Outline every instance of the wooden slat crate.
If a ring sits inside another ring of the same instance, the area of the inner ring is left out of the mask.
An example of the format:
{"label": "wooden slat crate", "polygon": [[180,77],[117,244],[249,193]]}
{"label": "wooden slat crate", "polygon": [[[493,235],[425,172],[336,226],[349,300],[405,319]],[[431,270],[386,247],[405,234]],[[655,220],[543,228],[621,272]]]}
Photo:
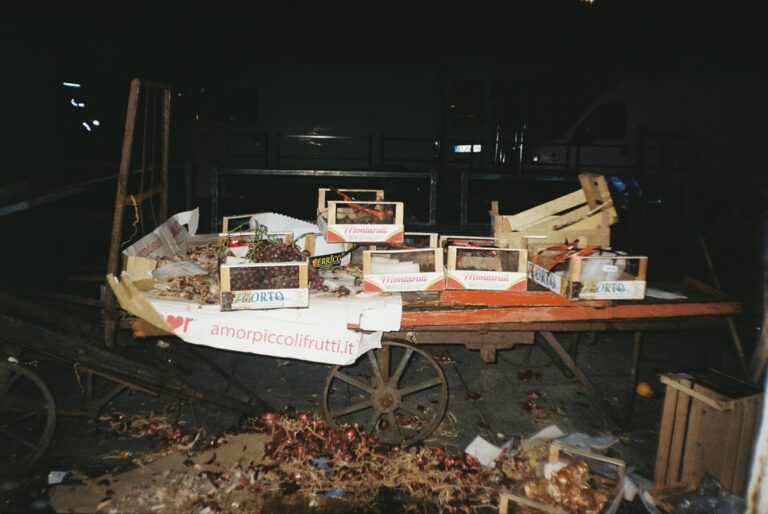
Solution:
{"label": "wooden slat crate", "polygon": [[[587,451],[563,446],[555,440],[550,447],[549,463],[555,463],[564,455],[571,458],[585,460],[590,468],[590,473],[598,475],[612,483],[612,491],[607,504],[601,512],[608,510],[612,504],[618,501],[623,492],[624,485],[625,465],[624,461],[607,457]],[[499,498],[499,514],[508,514],[518,512],[517,506],[523,506],[525,512],[539,512],[551,514],[568,514],[568,512],[554,505],[544,503],[515,494],[507,492],[501,492]],[[601,471],[596,470],[601,467]]]}
{"label": "wooden slat crate", "polygon": [[494,237],[505,239],[508,247],[532,249],[532,239],[539,246],[548,246],[579,241],[581,247],[586,245],[606,247],[610,247],[610,226],[619,221],[604,176],[584,173],[579,175],[581,189],[514,215],[504,215],[499,213],[498,201],[492,202],[490,214]]}
{"label": "wooden slat crate", "polygon": [[706,471],[719,480],[724,487],[735,494],[741,494],[745,486],[750,467],[762,410],[763,394],[757,387],[714,371],[687,374],[663,374],[661,380],[667,387],[662,417],[655,471],[655,484],[660,485],[669,485],[679,482],[697,483]]}

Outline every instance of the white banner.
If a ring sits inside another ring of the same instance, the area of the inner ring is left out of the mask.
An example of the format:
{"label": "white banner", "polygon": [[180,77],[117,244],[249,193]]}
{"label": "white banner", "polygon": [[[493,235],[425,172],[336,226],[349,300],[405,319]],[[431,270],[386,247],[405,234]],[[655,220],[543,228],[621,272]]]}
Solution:
{"label": "white banner", "polygon": [[[401,303],[399,295],[386,296],[362,294],[339,298],[333,293],[312,296],[309,309],[282,309],[267,311],[245,311],[221,312],[218,305],[204,306],[185,301],[149,298],[151,304],[177,336],[187,342],[228,350],[324,363],[345,365],[353,363],[360,355],[374,348],[380,348],[382,331],[395,331],[400,329]],[[355,325],[368,332],[348,329],[347,324]]]}

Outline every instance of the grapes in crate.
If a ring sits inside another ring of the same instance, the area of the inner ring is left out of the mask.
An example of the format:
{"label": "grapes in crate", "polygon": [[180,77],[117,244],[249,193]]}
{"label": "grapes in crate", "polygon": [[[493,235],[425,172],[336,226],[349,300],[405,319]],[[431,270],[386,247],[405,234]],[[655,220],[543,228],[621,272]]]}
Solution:
{"label": "grapes in crate", "polygon": [[243,267],[235,267],[230,269],[230,288],[234,291],[245,291],[254,290],[299,288],[299,268],[296,266],[245,266]]}

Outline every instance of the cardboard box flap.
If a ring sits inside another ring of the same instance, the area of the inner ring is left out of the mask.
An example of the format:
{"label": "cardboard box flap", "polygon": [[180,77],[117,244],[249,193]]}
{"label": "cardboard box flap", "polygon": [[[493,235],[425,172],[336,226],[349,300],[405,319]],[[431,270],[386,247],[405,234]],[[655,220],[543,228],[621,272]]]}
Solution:
{"label": "cardboard box flap", "polygon": [[193,210],[179,213],[172,216],[152,232],[146,235],[123,251],[123,255],[153,258],[182,254],[186,249],[187,242],[197,231],[199,219],[199,208]]}
{"label": "cardboard box flap", "polygon": [[152,305],[138,288],[133,283],[128,273],[123,273],[120,280],[112,274],[107,275],[107,282],[117,298],[120,305],[124,310],[162,330],[170,333],[174,332],[163,317]]}

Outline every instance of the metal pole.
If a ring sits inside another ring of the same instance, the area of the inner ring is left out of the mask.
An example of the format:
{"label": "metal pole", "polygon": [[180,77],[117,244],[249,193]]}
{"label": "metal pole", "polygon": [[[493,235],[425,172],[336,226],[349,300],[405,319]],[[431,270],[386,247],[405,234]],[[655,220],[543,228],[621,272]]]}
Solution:
{"label": "metal pole", "polygon": [[[107,269],[107,273],[117,275],[118,271],[124,212],[131,158],[131,153],[140,85],[140,79],[133,79],[131,83],[128,103],[119,171],[117,184],[109,255]],[[116,327],[116,318],[117,314],[114,304],[114,299],[111,287],[106,287],[104,296],[105,318],[105,345],[110,348],[114,343]]]}

